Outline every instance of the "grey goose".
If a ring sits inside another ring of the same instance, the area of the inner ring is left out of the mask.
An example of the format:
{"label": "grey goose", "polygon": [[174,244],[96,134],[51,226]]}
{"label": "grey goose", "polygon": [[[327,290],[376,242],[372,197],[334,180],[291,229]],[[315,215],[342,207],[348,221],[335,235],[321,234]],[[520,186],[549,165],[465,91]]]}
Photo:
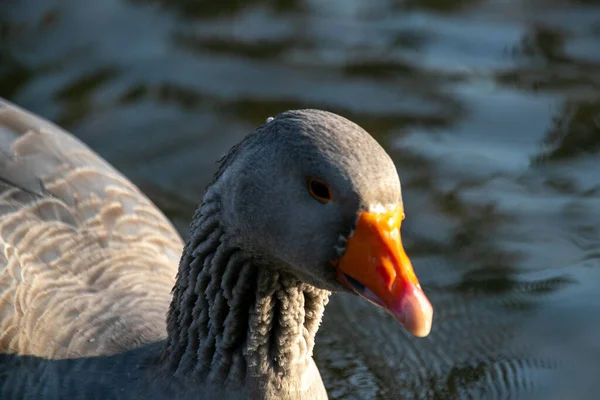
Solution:
{"label": "grey goose", "polygon": [[76,138],[47,121],[0,98],[0,399],[233,399],[328,399],[312,354],[315,336],[331,292],[352,292],[387,310],[411,333],[422,338],[430,332],[433,312],[401,243],[400,228],[404,215],[400,183],[394,163],[377,141],[356,124],[336,114],[318,110],[287,111],[271,119],[244,138],[224,156],[193,217],[185,245],[169,221],[137,187]]}

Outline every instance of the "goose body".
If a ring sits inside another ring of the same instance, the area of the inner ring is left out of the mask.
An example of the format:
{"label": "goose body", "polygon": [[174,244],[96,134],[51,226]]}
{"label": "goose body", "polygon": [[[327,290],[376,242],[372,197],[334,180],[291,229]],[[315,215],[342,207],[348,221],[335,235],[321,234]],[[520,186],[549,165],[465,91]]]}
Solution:
{"label": "goose body", "polygon": [[[387,309],[418,337],[428,334],[431,324],[431,310],[396,235],[402,211],[399,181],[393,163],[377,143],[358,126],[337,115],[313,109],[283,113],[251,133],[224,157],[196,212],[185,245],[167,218],[127,179],[77,139],[52,124],[0,98],[0,399],[136,399],[327,399],[327,394],[312,356],[313,342],[331,291],[352,291]],[[381,256],[372,273],[366,255]]]}

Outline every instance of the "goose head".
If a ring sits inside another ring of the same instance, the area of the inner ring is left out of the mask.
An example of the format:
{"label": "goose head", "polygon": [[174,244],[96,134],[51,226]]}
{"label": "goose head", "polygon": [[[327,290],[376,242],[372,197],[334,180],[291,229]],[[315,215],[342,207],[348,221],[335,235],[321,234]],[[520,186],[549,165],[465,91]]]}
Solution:
{"label": "goose head", "polygon": [[237,246],[245,250],[264,267],[288,271],[300,280],[322,289],[338,292],[352,292],[387,310],[411,333],[420,337],[427,336],[431,328],[433,310],[420,285],[402,245],[400,229],[404,214],[400,182],[394,163],[382,147],[363,129],[351,121],[332,113],[316,110],[287,111],[269,120],[248,136],[222,162],[221,170],[215,183],[226,196],[222,196],[222,218]]}

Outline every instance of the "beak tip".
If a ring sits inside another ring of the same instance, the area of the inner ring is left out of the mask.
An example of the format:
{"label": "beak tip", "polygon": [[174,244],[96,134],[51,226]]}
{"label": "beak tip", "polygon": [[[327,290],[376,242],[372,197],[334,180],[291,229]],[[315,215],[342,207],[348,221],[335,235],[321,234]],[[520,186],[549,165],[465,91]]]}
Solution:
{"label": "beak tip", "polygon": [[429,321],[428,323],[424,323],[420,325],[416,326],[409,330],[410,333],[416,337],[423,338],[428,336],[431,331],[431,322]]}
{"label": "beak tip", "polygon": [[424,337],[428,336],[432,328],[433,312],[433,307],[423,292],[420,288],[415,287],[403,295],[396,307],[390,307],[389,310],[392,314],[405,328],[408,332],[417,337]]}

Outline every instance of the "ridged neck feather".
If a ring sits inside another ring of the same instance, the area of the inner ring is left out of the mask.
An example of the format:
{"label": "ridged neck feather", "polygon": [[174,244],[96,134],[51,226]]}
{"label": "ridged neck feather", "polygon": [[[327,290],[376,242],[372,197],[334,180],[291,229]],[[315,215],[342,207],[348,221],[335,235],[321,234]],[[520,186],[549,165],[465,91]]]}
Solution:
{"label": "ridged neck feather", "polygon": [[330,293],[301,282],[289,273],[264,266],[242,249],[234,245],[220,217],[221,203],[217,185],[212,185],[207,191],[202,204],[195,213],[181,261],[168,317],[168,337],[164,355],[165,364],[177,374],[203,380],[215,378],[221,381],[244,381],[249,377],[256,379],[264,378],[278,385],[307,366],[311,359],[314,341]]}

